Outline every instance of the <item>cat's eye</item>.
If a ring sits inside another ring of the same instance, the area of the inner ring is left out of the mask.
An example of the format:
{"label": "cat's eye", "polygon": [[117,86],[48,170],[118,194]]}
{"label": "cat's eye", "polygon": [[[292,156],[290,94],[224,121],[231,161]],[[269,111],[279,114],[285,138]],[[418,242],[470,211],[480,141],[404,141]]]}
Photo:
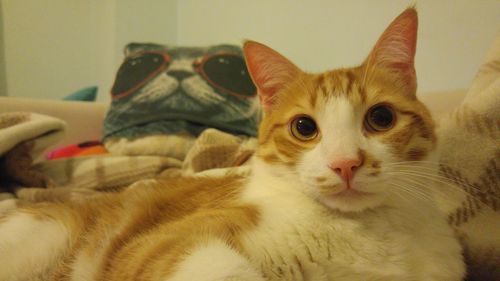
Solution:
{"label": "cat's eye", "polygon": [[390,106],[383,104],[377,105],[369,109],[366,115],[365,120],[365,126],[368,130],[377,132],[384,131],[388,130],[392,128],[395,122],[395,114],[393,110]]}
{"label": "cat's eye", "polygon": [[303,115],[293,119],[290,125],[290,130],[293,136],[298,139],[302,141],[306,141],[314,139],[318,134],[318,129],[316,123],[311,117],[305,116]]}

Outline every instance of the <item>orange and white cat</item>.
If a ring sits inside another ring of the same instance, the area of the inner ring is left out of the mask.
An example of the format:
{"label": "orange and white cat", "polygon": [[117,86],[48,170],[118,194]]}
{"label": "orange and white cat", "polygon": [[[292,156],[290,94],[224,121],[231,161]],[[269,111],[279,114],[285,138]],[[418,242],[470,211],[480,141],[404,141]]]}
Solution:
{"label": "orange and white cat", "polygon": [[408,171],[415,169],[433,169],[428,164],[436,145],[433,122],[427,110],[416,98],[416,80],[414,66],[417,26],[416,10],[409,8],[390,24],[362,65],[318,74],[305,73],[277,52],[257,42],[245,42],[244,51],[249,71],[258,89],[265,114],[259,131],[259,144],[250,177],[202,178],[183,178],[169,181],[153,180],[140,183],[120,193],[104,195],[87,202],[47,203],[24,207],[11,212],[0,219],[0,281],[28,280],[115,281],[133,280],[156,281],[244,281],[273,280],[342,281],[346,280],[461,281],[465,270],[459,245],[447,223],[430,198],[432,190],[440,187],[410,177]]}

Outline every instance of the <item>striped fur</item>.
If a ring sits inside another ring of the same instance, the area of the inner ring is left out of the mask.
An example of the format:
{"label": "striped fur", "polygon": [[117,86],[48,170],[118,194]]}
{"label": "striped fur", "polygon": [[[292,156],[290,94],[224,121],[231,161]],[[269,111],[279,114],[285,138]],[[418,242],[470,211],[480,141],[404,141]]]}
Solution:
{"label": "striped fur", "polygon": [[[8,244],[9,240],[0,242],[0,248],[4,250],[0,255],[0,280],[70,280],[165,280],[189,254],[190,249],[203,245],[215,237],[230,247],[239,248],[238,235],[258,224],[259,212],[254,206],[234,200],[242,190],[241,178],[227,178],[222,180],[198,179],[185,179],[166,182],[150,181],[118,194],[104,195],[85,202],[41,204],[24,208],[0,220],[0,232],[12,233],[33,244],[51,245],[60,241],[65,244],[67,248],[54,247],[47,250],[39,259],[42,263],[31,261],[32,254],[31,249],[23,250]],[[42,236],[42,240],[38,240],[44,227],[51,229],[53,224],[66,229],[69,233],[58,236]],[[6,267],[11,265],[8,261],[15,256],[18,269],[29,267],[39,268],[33,271],[34,276],[27,277],[19,275],[17,270]],[[11,224],[15,224],[19,216],[23,217],[24,225],[39,225],[22,234],[11,228]]]}

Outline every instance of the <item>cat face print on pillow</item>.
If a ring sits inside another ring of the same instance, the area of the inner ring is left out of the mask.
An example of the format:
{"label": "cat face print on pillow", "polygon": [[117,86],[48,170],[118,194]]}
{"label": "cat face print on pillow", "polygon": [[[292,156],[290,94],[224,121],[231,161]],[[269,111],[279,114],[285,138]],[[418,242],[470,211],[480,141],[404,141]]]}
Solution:
{"label": "cat face print on pillow", "polygon": [[248,74],[240,47],[233,45],[220,45],[208,47],[172,47],[154,44],[145,44],[131,43],[125,49],[126,58],[117,73],[115,82],[111,91],[112,100],[111,107],[106,117],[104,129],[104,139],[115,138],[125,138],[132,139],[152,135],[187,134],[197,136],[206,128],[213,128],[239,135],[256,136],[257,128],[260,118],[260,109],[256,95],[256,89]]}

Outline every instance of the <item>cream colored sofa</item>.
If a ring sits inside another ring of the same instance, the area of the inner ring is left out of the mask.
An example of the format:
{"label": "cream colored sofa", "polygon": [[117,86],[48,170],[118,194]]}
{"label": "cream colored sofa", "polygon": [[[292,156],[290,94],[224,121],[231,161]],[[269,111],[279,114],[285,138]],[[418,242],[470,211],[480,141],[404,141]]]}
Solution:
{"label": "cream colored sofa", "polygon": [[22,112],[32,112],[52,116],[64,120],[67,124],[65,136],[60,145],[72,144],[84,141],[100,139],[104,120],[106,112],[109,106],[107,103],[97,102],[83,102],[56,100],[30,99],[24,98],[4,97],[0,97],[0,113],[21,111]]}
{"label": "cream colored sofa", "polygon": [[[10,112],[21,111],[39,113],[59,118],[67,122],[65,137],[59,145],[78,143],[83,141],[100,139],[104,120],[109,104],[102,102],[80,102],[55,100],[32,99],[8,97],[0,97],[0,113],[5,112]],[[419,94],[419,98],[427,105],[433,114],[437,116],[446,112],[458,106],[465,96],[465,90],[450,91],[432,92]]]}

